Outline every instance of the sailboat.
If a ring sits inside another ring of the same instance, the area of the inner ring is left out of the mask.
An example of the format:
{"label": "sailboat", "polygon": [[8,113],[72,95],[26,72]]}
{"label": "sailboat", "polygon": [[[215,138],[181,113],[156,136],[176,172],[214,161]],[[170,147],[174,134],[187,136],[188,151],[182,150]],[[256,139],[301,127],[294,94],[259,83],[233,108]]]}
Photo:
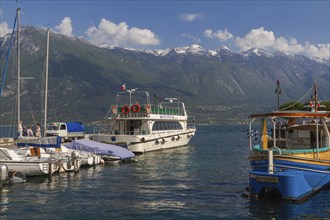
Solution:
{"label": "sailboat", "polygon": [[[23,155],[19,155],[15,150],[7,148],[0,148],[0,164],[3,164],[7,166],[9,170],[12,170],[24,173],[26,176],[45,175],[50,175],[54,173],[58,169],[57,162],[56,158],[52,157],[41,157],[36,153],[35,149],[31,148],[29,156]],[[21,120],[20,113],[20,81],[23,79],[20,74],[20,8],[17,8],[16,14],[15,21],[17,21],[17,107],[18,105],[17,114],[17,122],[19,126]],[[20,140],[24,140],[20,135],[17,140],[19,145],[21,143]],[[41,140],[35,139],[36,142]],[[30,140],[31,138],[26,139]],[[13,33],[14,35],[14,28]]]}
{"label": "sailboat", "polygon": [[[79,156],[80,155],[78,151],[70,151],[61,145],[61,137],[53,137],[20,137],[17,141],[17,146],[21,147],[18,151],[20,155],[31,156],[30,151],[36,152],[36,155],[40,158],[48,158],[52,157],[56,160],[57,168],[59,172],[72,172],[70,171],[78,172],[81,165],[81,160]],[[44,124],[44,132],[47,127],[47,118],[48,80],[48,71],[49,49],[49,44],[50,32],[47,28],[47,34],[46,59],[45,66],[46,64],[45,73],[45,101]]]}

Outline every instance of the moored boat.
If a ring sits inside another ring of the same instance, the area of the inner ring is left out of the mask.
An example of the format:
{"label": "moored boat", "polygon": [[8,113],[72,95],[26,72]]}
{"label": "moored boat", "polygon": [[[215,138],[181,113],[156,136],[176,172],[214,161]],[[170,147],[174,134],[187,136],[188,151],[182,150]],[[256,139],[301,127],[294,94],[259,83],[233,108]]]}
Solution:
{"label": "moored boat", "polygon": [[59,172],[72,172],[70,171],[78,172],[80,167],[82,163],[81,164],[82,159],[79,152],[70,150],[61,145],[61,137],[57,136],[53,137],[45,137],[25,139],[17,139],[17,145],[19,148],[15,151],[20,155],[25,156],[29,156],[33,155],[38,157],[47,159],[51,157],[56,164]]}
{"label": "moored boat", "polygon": [[[303,201],[321,189],[330,185],[330,137],[329,133],[330,127],[329,123],[330,111],[317,111],[317,104],[313,104],[311,112],[305,111],[277,111],[268,113],[251,115],[252,120],[249,126],[249,134],[253,133],[252,128],[254,122],[261,121],[261,143],[257,144],[253,146],[253,137],[250,135],[250,155],[249,157],[251,168],[249,175],[249,186],[248,188],[249,196],[258,197],[273,195],[279,195],[284,199],[298,202]],[[269,132],[266,126],[272,126]],[[318,103],[316,98],[314,103]]]}
{"label": "moored boat", "polygon": [[167,98],[165,102],[159,102],[151,105],[149,93],[145,91],[138,91],[136,88],[117,93],[117,102],[111,106],[106,116],[107,125],[105,130],[90,136],[91,139],[100,142],[114,144],[122,146],[127,146],[129,150],[135,153],[142,153],[150,151],[172,148],[187,145],[191,139],[195,134],[196,129],[193,117],[188,117],[187,111],[183,102],[179,102],[177,98]]}
{"label": "moored boat", "polygon": [[26,182],[26,177],[23,173],[11,170],[8,170],[8,169],[7,165],[3,164],[0,164],[0,190],[2,186],[6,184],[21,183]]}
{"label": "moored boat", "polygon": [[23,156],[18,154],[15,150],[6,148],[0,148],[0,164],[5,164],[8,168],[8,170],[20,172],[28,176],[50,175],[52,174],[57,170],[57,166],[56,162],[53,157],[47,158],[40,158],[36,156]]}
{"label": "moored boat", "polygon": [[[90,153],[94,154],[96,159],[97,159],[97,156],[102,158],[105,161],[121,161],[133,159],[135,156],[135,154],[128,150],[122,147],[110,144],[100,143],[95,141],[83,139],[81,140],[76,140],[65,145],[67,149],[68,148],[74,150],[78,150],[81,152]],[[99,164],[101,162],[98,158],[98,160],[94,160],[96,162],[95,163]]]}

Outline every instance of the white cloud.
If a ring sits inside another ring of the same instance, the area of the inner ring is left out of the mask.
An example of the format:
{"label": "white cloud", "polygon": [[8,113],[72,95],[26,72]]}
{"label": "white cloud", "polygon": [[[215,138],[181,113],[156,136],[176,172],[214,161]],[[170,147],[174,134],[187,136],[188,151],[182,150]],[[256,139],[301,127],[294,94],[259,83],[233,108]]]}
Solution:
{"label": "white cloud", "polygon": [[307,42],[305,42],[304,46],[304,50],[306,54],[313,57],[317,57],[330,59],[330,44],[322,44],[314,45]]}
{"label": "white cloud", "polygon": [[300,53],[304,51],[304,49],[302,45],[298,44],[297,40],[293,38],[292,37],[289,41],[283,37],[278,37],[280,38],[277,38],[273,45],[274,49],[284,52],[296,53]]}
{"label": "white cloud", "polygon": [[65,17],[62,21],[60,25],[56,26],[55,29],[58,30],[61,34],[69,36],[73,36],[72,31],[73,33],[72,22],[70,17]]}
{"label": "white cloud", "polygon": [[98,26],[98,27],[93,26],[89,27],[87,31],[85,32],[87,36],[89,36],[92,43],[96,45],[113,45],[123,47],[146,46],[152,45],[156,45],[160,44],[160,40],[158,38],[151,30],[147,29],[142,29],[135,27],[129,28],[127,24],[124,22],[119,23],[118,25],[110,21],[102,18]]}
{"label": "white cloud", "polygon": [[204,31],[204,36],[208,38],[212,38],[212,35],[213,31],[208,29]]}
{"label": "white cloud", "polygon": [[208,38],[215,38],[221,41],[226,41],[232,38],[233,38],[233,36],[230,32],[229,33],[227,29],[223,30],[219,30],[216,32],[212,32],[214,31],[208,29],[204,31],[204,36]]}
{"label": "white cloud", "polygon": [[202,17],[202,15],[197,13],[193,13],[195,14],[184,14],[180,15],[180,19],[185,21],[190,22],[198,19]]}
{"label": "white cloud", "polygon": [[239,48],[241,48],[241,50],[245,50],[256,47],[257,48],[266,48],[271,46],[274,45],[274,44],[276,40],[273,32],[271,31],[267,31],[262,27],[258,28],[260,29],[253,29],[247,34],[242,38],[238,37],[236,39],[236,43]]}
{"label": "white cloud", "polygon": [[4,37],[7,33],[11,33],[12,31],[13,30],[9,28],[7,23],[6,22],[2,22],[1,24],[0,22],[0,37]]}
{"label": "white cloud", "polygon": [[197,44],[201,42],[201,41],[197,36],[189,34],[184,33],[183,35],[182,33],[182,37],[184,37],[192,40],[192,42]]}
{"label": "white cloud", "polygon": [[[297,39],[293,38],[289,39],[289,40],[283,37],[276,38],[274,32],[265,30],[263,27],[257,29],[253,29],[243,37],[236,37],[235,41],[237,46],[243,51],[252,48],[260,48],[274,50],[296,54],[303,54],[310,57],[316,57],[330,59],[330,44],[322,44],[314,45],[307,42],[303,44],[298,43]],[[207,34],[211,34],[208,31]]]}

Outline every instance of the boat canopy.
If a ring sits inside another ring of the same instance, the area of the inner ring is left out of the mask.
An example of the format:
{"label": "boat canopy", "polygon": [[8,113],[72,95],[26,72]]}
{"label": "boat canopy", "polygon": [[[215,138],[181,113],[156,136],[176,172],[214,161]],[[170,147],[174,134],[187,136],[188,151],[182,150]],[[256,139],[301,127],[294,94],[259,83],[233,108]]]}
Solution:
{"label": "boat canopy", "polygon": [[128,150],[122,147],[115,145],[102,143],[90,140],[86,140],[85,139],[81,140],[76,140],[64,146],[71,149],[85,151],[94,153],[98,155],[105,156],[112,156],[117,157],[123,160],[135,157],[135,154]]}
{"label": "boat canopy", "polygon": [[26,146],[32,147],[51,148],[60,148],[61,146],[61,137],[57,136],[53,137],[42,137],[38,138],[34,137],[23,137],[19,139],[17,139],[17,141],[16,145],[19,147],[28,147]]}

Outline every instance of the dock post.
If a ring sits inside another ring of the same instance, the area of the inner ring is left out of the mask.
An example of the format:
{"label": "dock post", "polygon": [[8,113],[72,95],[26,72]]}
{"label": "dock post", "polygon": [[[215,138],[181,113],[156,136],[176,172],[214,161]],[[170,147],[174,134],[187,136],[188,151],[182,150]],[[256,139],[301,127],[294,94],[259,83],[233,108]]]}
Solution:
{"label": "dock post", "polygon": [[273,151],[271,148],[268,152],[268,173],[270,174],[274,174],[274,170],[273,155]]}

